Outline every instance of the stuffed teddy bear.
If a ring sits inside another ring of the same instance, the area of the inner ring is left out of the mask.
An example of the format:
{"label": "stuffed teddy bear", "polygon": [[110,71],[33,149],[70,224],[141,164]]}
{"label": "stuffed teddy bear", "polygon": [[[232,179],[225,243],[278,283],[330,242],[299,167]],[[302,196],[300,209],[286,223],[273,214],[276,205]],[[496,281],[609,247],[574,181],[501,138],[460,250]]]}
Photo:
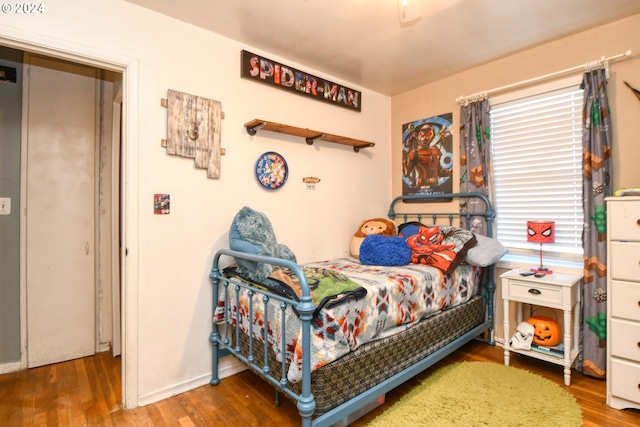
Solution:
{"label": "stuffed teddy bear", "polygon": [[361,244],[366,236],[376,234],[387,236],[396,236],[396,229],[394,221],[384,218],[374,218],[362,221],[358,229],[352,239],[350,249],[351,255],[356,258],[359,258]]}
{"label": "stuffed teddy bear", "polygon": [[[286,245],[278,243],[270,221],[266,215],[245,206],[235,216],[229,231],[229,245],[231,250],[253,254],[283,259],[296,262],[296,258],[294,254]],[[245,277],[258,282],[267,278],[274,270],[274,265],[255,262],[236,257],[237,272]]]}

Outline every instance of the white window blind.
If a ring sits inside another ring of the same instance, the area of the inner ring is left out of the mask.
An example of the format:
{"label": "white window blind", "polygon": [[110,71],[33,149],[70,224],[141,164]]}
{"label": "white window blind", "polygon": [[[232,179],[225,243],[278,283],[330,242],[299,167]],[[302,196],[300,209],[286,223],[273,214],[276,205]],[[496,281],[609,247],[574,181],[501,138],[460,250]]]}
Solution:
{"label": "white window blind", "polygon": [[503,102],[497,102],[491,106],[491,122],[497,221],[497,238],[514,253],[538,253],[540,245],[526,242],[526,221],[531,220],[555,220],[555,243],[543,245],[544,253],[553,252],[555,256],[577,259],[582,253],[582,234],[584,220],[582,202],[582,91],[577,83],[570,86]]}

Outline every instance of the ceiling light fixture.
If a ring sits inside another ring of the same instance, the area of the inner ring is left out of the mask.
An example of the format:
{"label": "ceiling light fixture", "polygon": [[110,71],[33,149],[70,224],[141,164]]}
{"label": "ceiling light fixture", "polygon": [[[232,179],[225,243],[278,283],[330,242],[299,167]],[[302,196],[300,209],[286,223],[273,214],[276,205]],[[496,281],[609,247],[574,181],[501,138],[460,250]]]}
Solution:
{"label": "ceiling light fixture", "polygon": [[398,0],[399,19],[402,24],[408,24],[418,20],[422,15],[421,11],[421,7],[420,0]]}

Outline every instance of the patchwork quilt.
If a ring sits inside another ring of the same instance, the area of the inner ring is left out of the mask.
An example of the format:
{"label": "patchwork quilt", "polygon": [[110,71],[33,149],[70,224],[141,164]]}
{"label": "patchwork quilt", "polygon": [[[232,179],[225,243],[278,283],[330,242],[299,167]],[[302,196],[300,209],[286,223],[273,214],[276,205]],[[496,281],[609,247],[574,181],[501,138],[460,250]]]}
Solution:
{"label": "patchwork quilt", "polygon": [[[478,292],[481,268],[468,265],[460,265],[450,275],[433,266],[416,264],[394,267],[386,267],[360,264],[355,258],[343,258],[335,260],[313,263],[304,265],[316,273],[326,270],[338,273],[358,286],[338,303],[326,304],[322,310],[317,310],[312,322],[311,339],[311,369],[314,371],[369,342],[397,334],[409,328],[422,319],[445,309],[465,303]],[[222,324],[226,308],[230,325],[235,327],[238,317],[241,330],[259,340],[265,342],[265,326],[267,331],[267,344],[280,362],[286,361],[288,365],[287,376],[290,383],[301,381],[302,365],[301,322],[292,307],[283,308],[274,297],[266,303],[261,296],[252,295],[246,290],[235,291],[234,286],[229,286],[227,301],[222,294],[213,321]],[[284,313],[284,327],[282,319]]]}

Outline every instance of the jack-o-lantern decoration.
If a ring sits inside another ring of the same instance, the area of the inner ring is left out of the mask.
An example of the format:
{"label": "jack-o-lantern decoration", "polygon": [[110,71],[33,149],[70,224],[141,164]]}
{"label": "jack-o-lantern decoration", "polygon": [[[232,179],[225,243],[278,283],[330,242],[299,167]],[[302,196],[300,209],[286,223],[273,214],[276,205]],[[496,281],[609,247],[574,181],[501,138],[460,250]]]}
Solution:
{"label": "jack-o-lantern decoration", "polygon": [[543,316],[532,316],[526,321],[534,327],[533,343],[544,346],[554,346],[560,343],[562,336],[560,325],[553,319]]}

